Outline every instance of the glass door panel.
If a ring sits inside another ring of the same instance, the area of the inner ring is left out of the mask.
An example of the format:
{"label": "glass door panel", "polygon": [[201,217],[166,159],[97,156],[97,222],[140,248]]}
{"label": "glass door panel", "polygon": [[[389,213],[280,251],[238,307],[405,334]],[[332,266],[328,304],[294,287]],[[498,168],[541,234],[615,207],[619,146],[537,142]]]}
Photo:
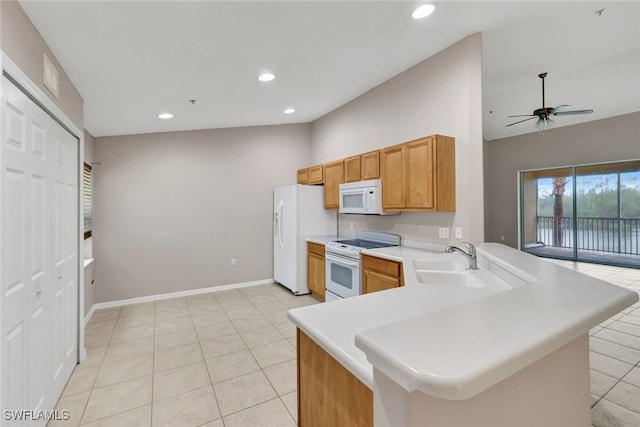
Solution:
{"label": "glass door panel", "polygon": [[640,240],[640,160],[609,164],[581,166],[576,168],[576,212],[577,236],[577,260],[632,265],[640,266],[640,252],[637,245]]}
{"label": "glass door panel", "polygon": [[532,254],[549,257],[640,268],[640,159],[619,162],[520,172],[520,201],[521,249]]}
{"label": "glass door panel", "polygon": [[573,168],[560,168],[525,172],[521,172],[521,192],[522,196],[521,209],[522,250],[537,255],[568,259],[573,259],[574,255],[573,193]]}

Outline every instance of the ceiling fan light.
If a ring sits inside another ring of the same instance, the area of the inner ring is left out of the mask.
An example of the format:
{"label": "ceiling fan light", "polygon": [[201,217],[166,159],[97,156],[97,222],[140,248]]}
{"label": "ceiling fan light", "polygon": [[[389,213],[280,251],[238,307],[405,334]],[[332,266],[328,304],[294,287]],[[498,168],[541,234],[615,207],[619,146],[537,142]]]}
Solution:
{"label": "ceiling fan light", "polygon": [[555,123],[552,119],[545,117],[541,117],[537,120],[536,125],[537,129],[541,132],[550,127]]}

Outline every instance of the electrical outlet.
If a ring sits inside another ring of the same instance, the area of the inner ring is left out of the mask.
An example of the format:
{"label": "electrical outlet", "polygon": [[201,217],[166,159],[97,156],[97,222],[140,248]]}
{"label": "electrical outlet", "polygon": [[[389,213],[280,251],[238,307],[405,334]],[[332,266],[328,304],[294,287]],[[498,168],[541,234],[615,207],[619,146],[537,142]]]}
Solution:
{"label": "electrical outlet", "polygon": [[353,221],[350,221],[349,224],[349,229],[352,230],[354,229],[354,225]]}
{"label": "electrical outlet", "polygon": [[446,239],[450,238],[449,237],[449,228],[442,227],[440,228],[439,229],[439,238]]}
{"label": "electrical outlet", "polygon": [[462,239],[463,237],[462,227],[455,227],[455,238],[458,239]]}
{"label": "electrical outlet", "polygon": [[503,234],[501,237],[501,241],[505,241],[505,237]]}
{"label": "electrical outlet", "polygon": [[237,265],[237,261],[234,257],[233,259],[232,257],[230,265],[232,266],[236,266]]}

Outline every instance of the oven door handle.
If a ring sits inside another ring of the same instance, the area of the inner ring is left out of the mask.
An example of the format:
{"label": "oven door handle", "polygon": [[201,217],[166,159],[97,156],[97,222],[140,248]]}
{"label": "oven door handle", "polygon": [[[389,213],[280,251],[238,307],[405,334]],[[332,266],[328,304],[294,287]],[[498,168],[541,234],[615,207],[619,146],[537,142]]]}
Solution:
{"label": "oven door handle", "polygon": [[359,262],[355,261],[349,261],[347,258],[335,256],[328,253],[325,253],[325,257],[327,261],[330,261],[338,263],[342,265],[344,265],[352,267],[359,267]]}

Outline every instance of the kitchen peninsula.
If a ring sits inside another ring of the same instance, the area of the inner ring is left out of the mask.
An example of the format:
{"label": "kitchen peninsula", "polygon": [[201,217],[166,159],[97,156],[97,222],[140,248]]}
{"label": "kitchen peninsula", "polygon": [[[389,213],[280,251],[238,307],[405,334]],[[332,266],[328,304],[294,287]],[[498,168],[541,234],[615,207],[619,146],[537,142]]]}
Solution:
{"label": "kitchen peninsula", "polygon": [[[368,250],[365,254],[402,262],[405,286],[348,299],[290,310],[289,317],[298,328],[299,425],[363,425],[390,426],[549,426],[590,426],[588,330],[639,300],[635,293],[499,244],[487,243],[477,246],[479,270],[454,273],[432,271],[439,265],[448,268],[467,261],[460,255],[402,247]],[[469,277],[454,284],[452,277]]]}

